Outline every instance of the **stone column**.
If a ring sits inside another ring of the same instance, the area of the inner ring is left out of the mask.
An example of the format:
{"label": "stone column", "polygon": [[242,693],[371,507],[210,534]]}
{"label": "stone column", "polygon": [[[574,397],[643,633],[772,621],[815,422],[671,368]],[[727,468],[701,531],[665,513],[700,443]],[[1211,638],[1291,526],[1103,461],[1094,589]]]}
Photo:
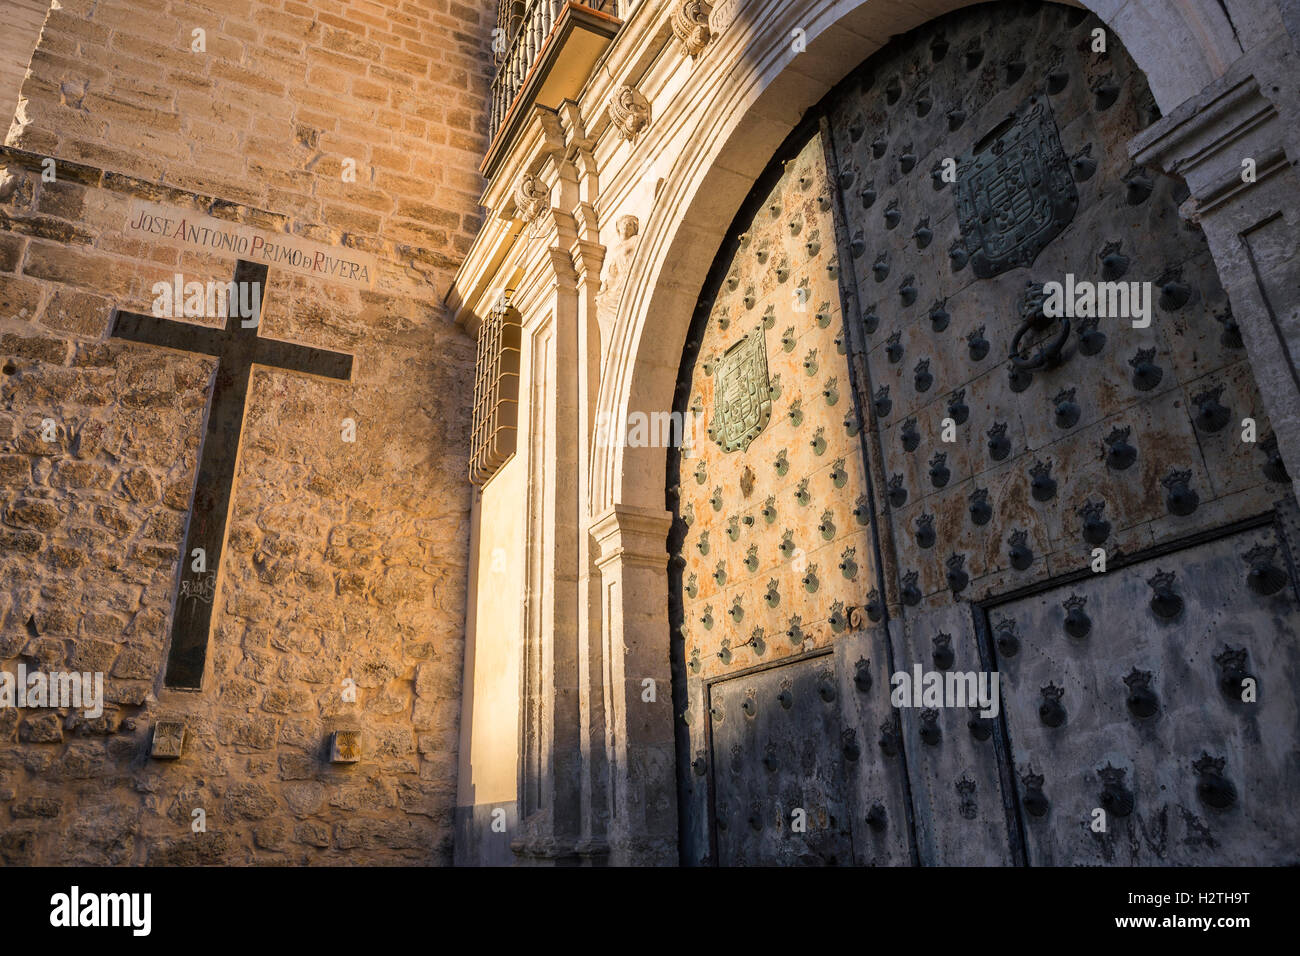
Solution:
{"label": "stone column", "polygon": [[594,520],[591,532],[600,549],[596,564],[600,574],[602,630],[608,677],[609,772],[610,818],[608,834],[611,864],[620,865],[674,865],[678,862],[674,740],[668,626],[664,613],[668,591],[667,537],[672,515],[666,511],[617,505]]}
{"label": "stone column", "polygon": [[[1242,335],[1281,452],[1297,493],[1300,488],[1300,395],[1300,256],[1300,218],[1295,201],[1300,189],[1295,167],[1300,151],[1300,86],[1296,78],[1297,56],[1286,34],[1238,60],[1227,73],[1132,140],[1130,151],[1136,161],[1184,177],[1192,195],[1182,212],[1203,228]],[[1259,450],[1259,464],[1267,462],[1265,449]]]}

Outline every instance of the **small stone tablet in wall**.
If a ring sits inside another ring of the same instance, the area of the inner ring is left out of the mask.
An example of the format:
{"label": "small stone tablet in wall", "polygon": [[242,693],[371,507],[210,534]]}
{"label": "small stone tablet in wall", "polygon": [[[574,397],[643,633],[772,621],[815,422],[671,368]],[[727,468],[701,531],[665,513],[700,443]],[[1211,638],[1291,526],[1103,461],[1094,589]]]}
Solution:
{"label": "small stone tablet in wall", "polygon": [[357,730],[340,730],[332,733],[330,740],[330,762],[336,764],[358,762],[361,756],[361,732]]}
{"label": "small stone tablet in wall", "polygon": [[183,749],[185,725],[182,721],[159,720],[155,723],[154,728],[150,756],[154,759],[176,759],[182,756]]}

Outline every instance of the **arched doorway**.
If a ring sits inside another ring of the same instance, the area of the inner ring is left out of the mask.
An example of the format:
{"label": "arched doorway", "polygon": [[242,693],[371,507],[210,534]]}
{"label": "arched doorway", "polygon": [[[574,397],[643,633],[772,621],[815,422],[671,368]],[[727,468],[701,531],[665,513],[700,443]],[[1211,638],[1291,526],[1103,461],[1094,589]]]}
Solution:
{"label": "arched doorway", "polygon": [[[774,158],[729,232],[699,302],[679,374],[676,410],[710,427],[708,437],[668,463],[669,506],[675,510],[670,589],[679,701],[678,789],[685,863],[1284,863],[1293,819],[1283,800],[1296,773],[1267,737],[1294,733],[1295,709],[1285,693],[1262,695],[1254,672],[1267,665],[1283,687],[1292,675],[1283,653],[1300,628],[1284,523],[1273,510],[1285,477],[1258,447],[1268,426],[1203,239],[1178,219],[1179,183],[1128,163],[1123,144],[1159,114],[1143,78],[1112,33],[1082,11],[1043,4],[997,3],[953,13],[892,42],[834,90]],[[1057,281],[1082,312],[1067,323],[1041,315],[1043,284]],[[890,703],[892,675],[920,673],[899,707]],[[1089,315],[1078,289],[1105,296],[1107,315]],[[973,685],[981,700],[955,700]]]}

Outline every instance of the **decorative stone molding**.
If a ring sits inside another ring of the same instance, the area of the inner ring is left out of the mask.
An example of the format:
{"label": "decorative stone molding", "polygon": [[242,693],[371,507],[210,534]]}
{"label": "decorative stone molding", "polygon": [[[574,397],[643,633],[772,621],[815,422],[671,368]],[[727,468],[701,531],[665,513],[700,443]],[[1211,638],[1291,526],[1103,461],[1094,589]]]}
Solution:
{"label": "decorative stone molding", "polygon": [[683,46],[687,54],[695,58],[706,48],[712,36],[709,24],[709,15],[712,6],[704,0],[677,0],[672,12],[671,25],[674,33]]}
{"label": "decorative stone molding", "polygon": [[[1224,202],[1249,191],[1248,187],[1286,163],[1279,145],[1278,113],[1274,105],[1262,95],[1257,78],[1248,74],[1224,78],[1165,118],[1138,135],[1130,145],[1130,152],[1139,164],[1159,166],[1184,179],[1197,202],[1194,212],[1200,218]],[[1242,180],[1242,157],[1253,157],[1256,167],[1253,183]]]}
{"label": "decorative stone molding", "polygon": [[646,97],[630,85],[623,85],[615,92],[609,103],[609,113],[611,121],[621,138],[634,144],[640,132],[648,125],[650,118],[650,104]]}
{"label": "decorative stone molding", "polygon": [[514,200],[520,217],[527,223],[532,224],[550,205],[550,192],[536,175],[526,174],[521,175],[514,192]]}
{"label": "decorative stone molding", "polygon": [[711,32],[715,36],[719,35],[728,28],[734,20],[742,0],[721,0],[721,2],[714,4],[709,16],[709,24]]}
{"label": "decorative stone molding", "polygon": [[602,674],[603,686],[597,688],[606,702],[605,723],[613,731],[605,746],[609,782],[609,817],[606,831],[611,865],[674,865],[677,861],[677,800],[673,775],[658,772],[658,768],[671,768],[674,762],[672,711],[668,696],[661,697],[659,705],[648,708],[641,695],[648,677],[667,693],[673,682],[668,656],[664,651],[663,622],[645,610],[661,605],[668,588],[668,536],[673,516],[663,508],[618,505],[593,518],[588,530],[600,553],[594,562],[599,574]]}

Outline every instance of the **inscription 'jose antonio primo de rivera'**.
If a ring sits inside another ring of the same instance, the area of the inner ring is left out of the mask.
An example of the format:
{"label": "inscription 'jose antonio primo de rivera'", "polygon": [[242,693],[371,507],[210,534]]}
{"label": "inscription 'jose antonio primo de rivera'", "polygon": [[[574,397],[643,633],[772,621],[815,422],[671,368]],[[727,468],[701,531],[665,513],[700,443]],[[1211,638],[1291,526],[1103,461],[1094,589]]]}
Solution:
{"label": "inscription 'jose antonio primo de rivera'", "polygon": [[371,287],[376,271],[376,260],[370,255],[348,248],[333,247],[296,237],[268,232],[184,210],[138,201],[131,206],[126,230],[127,234],[229,254],[240,258],[298,271],[315,278]]}

